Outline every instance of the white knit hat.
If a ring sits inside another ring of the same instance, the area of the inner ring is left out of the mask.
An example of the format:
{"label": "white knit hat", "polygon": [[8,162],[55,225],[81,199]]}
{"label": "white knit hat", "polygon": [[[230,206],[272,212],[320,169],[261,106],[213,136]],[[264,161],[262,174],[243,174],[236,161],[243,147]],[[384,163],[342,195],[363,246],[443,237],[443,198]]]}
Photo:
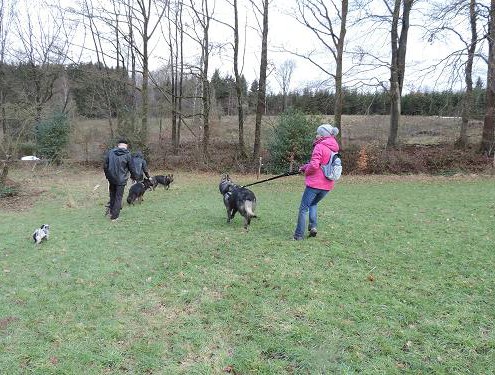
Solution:
{"label": "white knit hat", "polygon": [[339,129],[335,127],[334,127],[330,124],[321,124],[317,129],[317,133],[318,135],[326,137],[327,136],[334,136],[338,135],[339,131]]}

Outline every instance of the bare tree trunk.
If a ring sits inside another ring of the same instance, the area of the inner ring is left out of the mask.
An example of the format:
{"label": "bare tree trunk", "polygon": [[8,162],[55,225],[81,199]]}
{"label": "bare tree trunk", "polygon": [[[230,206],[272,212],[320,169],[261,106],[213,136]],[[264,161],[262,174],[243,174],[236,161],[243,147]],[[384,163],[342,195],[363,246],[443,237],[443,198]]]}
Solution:
{"label": "bare tree trunk", "polygon": [[203,15],[201,16],[202,20],[203,36],[201,45],[202,47],[202,67],[201,71],[202,87],[202,101],[203,123],[203,158],[207,161],[209,157],[208,149],[209,145],[210,131],[209,118],[211,99],[210,94],[210,87],[208,78],[209,60],[209,29],[211,16],[210,16],[208,8],[208,0],[202,0],[202,5]]}
{"label": "bare tree trunk", "polygon": [[[209,54],[207,51],[204,55],[202,78],[202,93],[203,115],[203,155],[206,160],[208,159],[208,149],[210,133],[209,124],[210,100],[210,90],[209,83],[207,75],[208,71],[209,58]],[[205,48],[208,49],[208,32],[206,28],[204,37],[205,43]]]}
{"label": "bare tree trunk", "polygon": [[340,140],[342,134],[341,127],[341,122],[343,106],[343,88],[342,90],[343,61],[344,43],[346,31],[346,23],[348,11],[348,0],[342,0],[342,8],[341,15],[340,32],[338,40],[336,44],[336,62],[335,85],[335,89],[336,97],[334,109],[334,119],[335,125],[339,130],[339,134],[338,136]]}
{"label": "bare tree trunk", "polygon": [[234,0],[233,4],[234,8],[234,23],[235,21],[234,30],[234,71],[236,83],[235,87],[236,91],[237,102],[238,122],[238,142],[239,154],[241,158],[245,158],[246,156],[244,141],[244,119],[242,93],[242,84],[238,66],[239,44],[239,30],[238,13],[237,0]]}
{"label": "bare tree trunk", "polygon": [[177,107],[179,113],[178,118],[176,138],[176,151],[175,155],[178,155],[180,145],[181,127],[181,123],[183,119],[182,110],[183,85],[184,69],[183,51],[184,35],[184,31],[182,18],[183,12],[183,2],[180,2],[179,9],[179,16],[180,42],[179,46],[180,60],[179,83],[179,91]]}
{"label": "bare tree trunk", "polygon": [[131,74],[132,91],[131,98],[131,112],[130,119],[132,132],[135,133],[136,129],[136,119],[137,97],[137,80],[136,59],[134,35],[134,29],[132,12],[131,5],[131,0],[128,0],[127,8],[128,36],[131,67],[130,66]]}
{"label": "bare tree trunk", "polygon": [[140,137],[142,142],[146,143],[148,139],[148,125],[149,103],[148,87],[149,79],[149,65],[148,44],[150,37],[148,33],[148,29],[150,12],[151,5],[150,3],[147,10],[144,4],[144,0],[139,0],[138,2],[141,8],[143,17],[142,44],[143,42],[142,63],[142,78],[141,95],[142,101],[141,122]]}
{"label": "bare tree trunk", "polygon": [[0,113],[2,125],[3,142],[6,143],[7,143],[7,136],[8,134],[6,117],[4,105],[4,100],[3,89],[1,93],[0,91],[0,97],[1,115]]}
{"label": "bare tree trunk", "polygon": [[117,71],[120,67],[120,46],[119,25],[119,18],[118,9],[117,11],[115,0],[112,2],[113,6],[115,18],[115,25],[114,29],[115,33],[116,56],[116,65]]}
{"label": "bare tree trunk", "polygon": [[0,121],[2,124],[2,140],[5,145],[7,142],[7,125],[5,113],[4,102],[5,102],[4,85],[3,79],[5,74],[4,69],[4,60],[7,37],[7,33],[6,22],[7,18],[5,14],[5,5],[4,0],[0,0],[0,110]]}
{"label": "bare tree trunk", "polygon": [[400,16],[401,0],[395,0],[395,3],[392,15],[391,38],[391,62],[390,95],[391,99],[390,114],[390,129],[387,147],[397,147],[397,141],[398,131],[401,113],[401,94],[403,85],[405,70],[405,61],[407,45],[407,40],[409,25],[409,19],[410,13],[414,0],[403,0],[402,28],[399,38],[398,31],[398,25]]}
{"label": "bare tree trunk", "polygon": [[462,119],[459,137],[455,143],[458,147],[462,148],[466,147],[468,142],[467,135],[468,123],[471,116],[471,108],[473,104],[473,86],[472,73],[474,56],[476,51],[477,41],[476,10],[475,8],[476,4],[476,0],[470,0],[469,10],[471,31],[471,42],[468,49],[468,57],[465,68],[465,75],[466,91],[464,95],[461,116]]}
{"label": "bare tree trunk", "polygon": [[268,6],[269,0],[263,0],[263,13],[262,46],[261,51],[260,72],[257,104],[255,124],[255,134],[253,152],[253,159],[255,162],[259,158],[261,146],[261,120],[266,107],[265,99],[266,95],[267,58],[267,48],[268,26]]}
{"label": "bare tree trunk", "polygon": [[[168,12],[168,25],[169,39],[170,61],[170,65],[171,73],[170,71],[171,85],[171,137],[173,148],[173,153],[176,154],[177,132],[177,93],[176,72],[177,68],[176,59],[177,49],[174,54],[174,44],[172,40],[172,19],[170,15],[170,6]],[[177,11],[175,14],[175,24],[177,24]]]}
{"label": "bare tree trunk", "polygon": [[4,186],[6,182],[9,171],[9,167],[11,162],[11,157],[10,155],[6,155],[6,159],[2,161],[2,166],[0,174],[0,186]]}
{"label": "bare tree trunk", "polygon": [[486,110],[480,147],[480,152],[486,155],[490,155],[494,150],[495,143],[494,124],[495,91],[495,0],[491,0],[489,23],[489,31],[488,36],[489,48],[486,95]]}

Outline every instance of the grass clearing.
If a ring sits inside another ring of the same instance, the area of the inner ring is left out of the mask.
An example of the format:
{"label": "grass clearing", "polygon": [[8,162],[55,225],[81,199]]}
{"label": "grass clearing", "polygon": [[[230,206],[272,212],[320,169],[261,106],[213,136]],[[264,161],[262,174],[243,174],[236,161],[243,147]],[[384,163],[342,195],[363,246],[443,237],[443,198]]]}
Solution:
{"label": "grass clearing", "polygon": [[[319,236],[295,243],[291,239],[303,185],[302,177],[295,176],[252,187],[258,199],[258,220],[253,220],[250,231],[245,233],[239,216],[228,226],[218,187],[218,175],[174,173],[176,179],[168,191],[161,189],[145,194],[143,205],[123,209],[120,222],[111,223],[102,216],[108,196],[101,171],[44,170],[32,176],[28,171],[14,170],[11,178],[45,191],[31,210],[0,211],[0,366],[3,373],[86,373],[220,374],[229,371],[240,374],[397,373],[495,373],[494,222],[493,177],[346,177],[319,206]],[[33,229],[45,222],[51,224],[51,238],[36,249],[30,238]],[[254,181],[253,176],[232,176],[238,184]]]}

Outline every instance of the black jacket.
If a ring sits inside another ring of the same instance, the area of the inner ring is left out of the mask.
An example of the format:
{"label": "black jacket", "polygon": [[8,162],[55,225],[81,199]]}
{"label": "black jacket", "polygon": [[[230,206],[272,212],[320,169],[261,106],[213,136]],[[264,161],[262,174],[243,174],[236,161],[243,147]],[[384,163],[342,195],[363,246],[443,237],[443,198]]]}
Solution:
{"label": "black jacket", "polygon": [[149,172],[146,161],[143,157],[143,155],[139,152],[136,153],[136,154],[132,156],[132,162],[134,169],[135,173],[134,175],[134,179],[138,181],[142,181],[143,179],[143,172],[149,180],[150,177]]}
{"label": "black jacket", "polygon": [[107,179],[111,184],[116,185],[125,185],[129,176],[129,171],[131,174],[131,176],[135,176],[135,169],[131,162],[131,156],[130,152],[126,149],[116,147],[108,151],[105,158],[104,167],[104,172]]}

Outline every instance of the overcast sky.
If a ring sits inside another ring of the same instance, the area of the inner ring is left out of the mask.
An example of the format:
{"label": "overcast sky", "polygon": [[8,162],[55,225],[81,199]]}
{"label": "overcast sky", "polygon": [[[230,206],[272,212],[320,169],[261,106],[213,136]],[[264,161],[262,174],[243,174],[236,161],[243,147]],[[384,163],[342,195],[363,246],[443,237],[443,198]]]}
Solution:
{"label": "overcast sky", "polygon": [[[270,4],[269,17],[269,60],[271,73],[268,80],[268,90],[274,92],[280,92],[280,87],[275,78],[275,69],[288,59],[293,60],[296,64],[290,89],[300,89],[304,87],[331,86],[331,78],[306,60],[299,58],[288,51],[304,54],[311,52],[320,65],[326,69],[334,70],[333,58],[328,52],[324,51],[312,32],[298,22],[294,10],[297,0],[272,0]],[[405,90],[439,90],[453,87],[457,89],[462,88],[462,79],[453,80],[449,66],[433,71],[429,68],[454,50],[462,47],[458,38],[447,34],[430,42],[425,41],[425,26],[430,24],[425,15],[428,14],[432,1],[422,0],[417,3],[411,14],[411,25],[408,41],[406,75],[404,84]],[[355,8],[348,16],[348,30],[346,38],[346,56],[344,66],[344,84],[349,87],[364,88],[374,91],[374,86],[364,86],[360,83],[370,84],[379,82],[388,85],[389,73],[386,66],[370,68],[367,63],[373,62],[368,58],[357,63],[353,52],[360,49],[370,52],[385,63],[390,61],[389,31],[385,24],[366,22],[355,25],[357,20],[364,16],[363,9]],[[249,84],[258,77],[261,37],[253,8],[247,0],[239,0],[240,10],[239,20],[243,29],[247,20],[246,35],[241,35],[241,42],[245,44],[245,55],[243,71]],[[212,22],[210,41],[217,46],[224,45],[221,50],[215,49],[211,57],[210,76],[216,67],[224,74],[233,74],[232,63],[232,49],[227,44],[232,41],[232,31],[219,23]],[[92,44],[88,28],[74,23],[68,30],[72,42],[71,53],[73,60],[96,61],[94,54],[90,51]],[[159,31],[151,41],[151,69],[157,69],[168,60],[168,51]],[[215,8],[214,18],[233,24],[232,8],[226,0],[209,0],[211,9]],[[37,4],[29,0],[21,0],[19,3],[21,20],[29,10],[35,18]],[[196,43],[189,41],[186,46],[186,59],[194,60],[199,58],[199,50]],[[486,66],[480,61],[475,67],[475,81],[477,76],[486,79]],[[81,0],[60,0],[63,7],[81,8]],[[372,10],[378,14],[384,14],[383,0],[374,0]],[[461,14],[455,21],[456,29],[462,33],[466,26]],[[95,5],[108,0],[92,0]],[[45,6],[43,20],[48,11]],[[480,27],[486,20],[479,20]],[[82,51],[81,46],[90,48]],[[48,2],[52,5],[59,0]],[[487,6],[490,1],[484,0]]]}

